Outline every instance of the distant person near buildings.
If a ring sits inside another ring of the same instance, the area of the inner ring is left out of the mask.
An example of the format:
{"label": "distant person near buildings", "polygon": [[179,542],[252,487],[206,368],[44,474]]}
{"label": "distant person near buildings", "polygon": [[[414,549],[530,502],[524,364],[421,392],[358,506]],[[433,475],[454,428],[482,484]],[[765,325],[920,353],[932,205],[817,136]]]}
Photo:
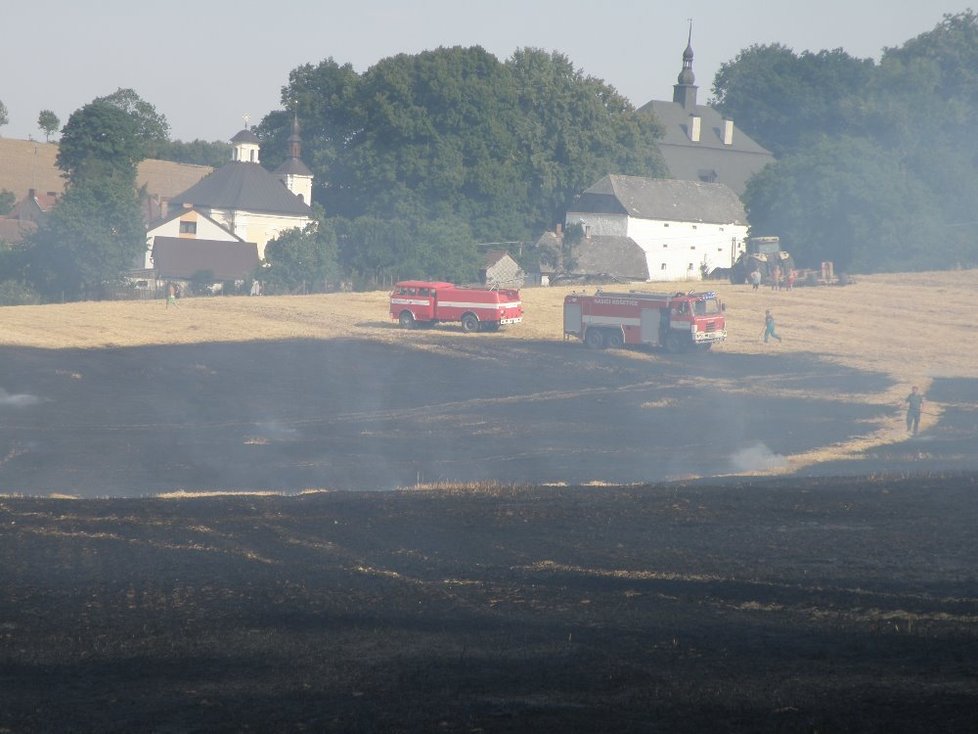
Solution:
{"label": "distant person near buildings", "polygon": [[167,290],[166,308],[168,308],[171,304],[175,306],[177,305],[176,298],[176,289],[173,283],[169,283]]}
{"label": "distant person near buildings", "polygon": [[768,344],[769,338],[777,339],[780,344],[783,339],[775,332],[775,320],[770,310],[766,310],[765,315],[765,325],[763,335],[763,341]]}
{"label": "distant person near buildings", "polygon": [[906,417],[907,432],[917,436],[919,425],[922,405],[924,400],[923,395],[919,393],[918,387],[916,385],[912,387],[910,394],[904,399],[908,406]]}
{"label": "distant person near buildings", "polygon": [[760,270],[756,269],[750,272],[750,280],[753,290],[758,290],[761,283],[762,276]]}

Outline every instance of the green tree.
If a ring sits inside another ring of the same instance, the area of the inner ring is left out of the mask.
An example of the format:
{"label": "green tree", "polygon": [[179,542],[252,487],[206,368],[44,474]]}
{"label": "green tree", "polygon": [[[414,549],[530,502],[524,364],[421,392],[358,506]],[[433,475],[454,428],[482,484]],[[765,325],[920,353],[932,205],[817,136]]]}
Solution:
{"label": "green tree", "polygon": [[[304,160],[315,173],[316,196],[331,217],[341,218],[341,260],[362,277],[378,279],[422,264],[424,222],[462,222],[481,239],[525,240],[560,220],[567,205],[579,191],[610,171],[649,176],[662,175],[665,169],[655,144],[662,130],[651,116],[637,113],[613,88],[578,71],[565,57],[528,48],[503,63],[480,47],[453,47],[383,59],[361,75],[331,59],[318,66],[295,69],[281,97],[287,110],[270,113],[257,128],[263,143],[263,164],[273,167],[283,160],[294,113],[301,119]],[[344,242],[361,242],[359,250],[347,250]],[[465,236],[457,236],[454,246],[464,250]],[[478,268],[477,256],[470,250],[471,267]]]}
{"label": "green tree", "polygon": [[3,216],[11,212],[16,202],[15,194],[7,190],[0,190],[0,216]]}
{"label": "green tree", "polygon": [[145,157],[158,158],[158,151],[165,146],[169,139],[169,124],[165,116],[158,112],[154,106],[144,100],[133,90],[129,88],[120,88],[115,92],[104,97],[95,98],[94,102],[104,102],[116,107],[131,117],[135,122],[138,134],[141,139]]}
{"label": "green tree", "polygon": [[2,101],[0,101],[0,127],[9,123],[8,111],[6,107]]}
{"label": "green tree", "polygon": [[778,233],[801,266],[815,267],[822,261],[833,261],[838,272],[858,272],[908,270],[946,265],[935,259],[932,243],[933,234],[941,229],[936,202],[927,188],[903,166],[899,158],[871,142],[853,138],[824,138],[801,152],[786,156],[767,167],[748,182],[744,197],[753,232]]}
{"label": "green tree", "polygon": [[806,51],[799,55],[781,44],[753,45],[739,53],[734,61],[722,64],[713,82],[711,103],[722,113],[777,156],[801,147],[810,141],[824,135],[835,136],[859,132],[853,129],[861,120],[858,113],[862,97],[866,94],[876,67],[872,60],[854,58],[840,49],[814,52]]}
{"label": "green tree", "polygon": [[38,118],[38,127],[44,132],[45,136],[46,142],[50,140],[51,135],[55,133],[60,126],[60,121],[57,115],[51,110],[45,109],[40,112]]}
{"label": "green tree", "polygon": [[506,64],[512,73],[518,102],[517,126],[521,156],[520,175],[530,182],[528,195],[534,209],[528,213],[532,224],[519,235],[535,234],[562,220],[564,212],[578,193],[609,172],[650,177],[666,176],[666,167],[656,145],[664,131],[654,116],[637,112],[626,98],[605,82],[584,74],[563,54],[535,49],[519,49]]}
{"label": "green tree", "polygon": [[210,166],[216,168],[223,166],[231,160],[231,146],[229,142],[215,141],[210,142],[196,139],[189,142],[175,140],[163,144],[156,149],[155,154],[158,159],[182,163]]}
{"label": "green tree", "polygon": [[119,281],[125,271],[139,264],[146,247],[144,227],[136,189],[136,166],[142,158],[144,138],[133,115],[106,101],[94,101],[73,112],[63,130],[57,161],[67,180],[65,193],[51,213],[40,222],[37,230],[25,240],[27,278],[45,298],[71,300],[102,297],[107,287]]}
{"label": "green tree", "polygon": [[146,246],[145,231],[132,178],[116,175],[95,175],[75,180],[69,184],[64,195],[52,212],[40,222],[37,231],[28,237],[28,278],[47,300],[73,300],[103,297],[106,286],[116,283],[126,270],[138,264]]}
{"label": "green tree", "polygon": [[94,101],[72,113],[62,132],[57,159],[57,164],[64,173],[70,184],[81,178],[113,173],[135,180],[136,165],[145,157],[144,139],[134,118],[118,107],[106,102]]}
{"label": "green tree", "polygon": [[265,250],[265,262],[255,276],[263,282],[265,293],[295,293],[322,292],[339,281],[339,272],[335,234],[331,224],[319,220],[301,229],[288,230],[267,244]]}

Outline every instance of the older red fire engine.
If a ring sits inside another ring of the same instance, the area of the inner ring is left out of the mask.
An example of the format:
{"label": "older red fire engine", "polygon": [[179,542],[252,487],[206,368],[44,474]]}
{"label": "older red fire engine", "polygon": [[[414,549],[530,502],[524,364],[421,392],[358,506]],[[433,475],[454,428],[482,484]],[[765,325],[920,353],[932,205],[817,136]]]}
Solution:
{"label": "older red fire engine", "polygon": [[674,353],[696,349],[706,350],[726,338],[724,307],[715,292],[686,293],[604,292],[599,290],[595,295],[575,294],[566,295],[564,303],[564,337],[576,336],[591,348],[619,348],[625,345],[643,344],[653,346],[661,346]]}
{"label": "older red fire engine", "polygon": [[519,291],[515,289],[484,289],[459,286],[445,282],[423,281],[403,281],[395,284],[390,296],[390,317],[398,322],[404,328],[412,328],[417,324],[430,324],[446,321],[458,321],[466,332],[499,330],[500,325],[521,323],[522,319],[522,305]]}

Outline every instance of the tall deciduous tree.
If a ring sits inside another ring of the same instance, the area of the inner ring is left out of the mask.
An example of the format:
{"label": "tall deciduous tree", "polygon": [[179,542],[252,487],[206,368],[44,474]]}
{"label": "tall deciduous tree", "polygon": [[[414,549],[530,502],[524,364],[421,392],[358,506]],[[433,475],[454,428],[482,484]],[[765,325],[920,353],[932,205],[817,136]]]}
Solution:
{"label": "tall deciduous tree", "polygon": [[104,102],[116,107],[131,117],[135,123],[146,157],[157,157],[160,149],[164,148],[169,139],[169,124],[165,116],[158,112],[155,107],[141,98],[132,88],[121,88],[107,96],[96,98],[94,102]]}
{"label": "tall deciduous tree", "polygon": [[76,300],[102,297],[105,288],[117,282],[124,271],[134,266],[145,248],[145,230],[132,180],[118,175],[95,175],[77,179],[68,186],[63,197],[49,215],[40,222],[38,230],[29,237],[29,278],[48,300]]}
{"label": "tall deciduous tree", "polygon": [[263,283],[266,293],[293,293],[322,292],[339,280],[339,272],[335,234],[330,223],[319,221],[308,225],[303,229],[288,230],[267,244],[265,250],[265,263],[256,275]]}
{"label": "tall deciduous tree", "polygon": [[71,114],[63,130],[56,163],[64,173],[70,184],[80,177],[102,175],[109,172],[130,177],[134,183],[136,167],[145,155],[144,138],[139,129],[137,121],[129,114],[116,106],[104,101],[93,101]]}
{"label": "tall deciduous tree", "polygon": [[28,277],[47,299],[101,298],[106,287],[119,279],[126,270],[136,265],[145,248],[145,231],[136,190],[136,166],[143,156],[144,138],[134,117],[118,107],[105,101],[95,101],[73,112],[64,128],[57,160],[67,179],[66,193],[26,242],[28,250]]}
{"label": "tall deciduous tree", "polygon": [[6,107],[2,101],[0,101],[0,127],[9,123],[8,111]]}
{"label": "tall deciduous tree", "polygon": [[51,110],[45,109],[40,112],[38,118],[38,126],[45,135],[46,142],[49,141],[51,136],[57,131],[60,126],[60,121],[57,115]]}
{"label": "tall deciduous tree", "polygon": [[835,136],[852,133],[861,121],[859,111],[876,67],[872,60],[854,58],[840,49],[796,54],[783,44],[753,45],[739,53],[733,61],[723,64],[714,79],[712,105],[776,155],[785,154],[825,135]]}
{"label": "tall deciduous tree", "polygon": [[[268,114],[257,130],[264,143],[263,162],[273,167],[282,160],[295,112],[301,121],[304,159],[316,175],[316,196],[331,216],[347,219],[344,241],[359,240],[363,249],[355,254],[342,247],[344,262],[362,273],[379,275],[403,266],[426,267],[411,258],[435,240],[422,241],[425,222],[462,222],[482,240],[517,240],[532,237],[562,218],[563,210],[577,193],[610,171],[656,177],[666,171],[654,143],[662,132],[652,117],[637,113],[612,87],[582,73],[561,55],[526,48],[504,63],[480,47],[456,47],[386,58],[360,75],[332,60],[294,70],[281,98],[288,110]],[[458,236],[455,248],[464,250],[464,237]],[[473,250],[468,253],[475,270],[478,260]]]}
{"label": "tall deciduous tree", "polygon": [[821,261],[832,261],[839,272],[866,272],[948,267],[932,246],[934,234],[941,231],[937,203],[926,187],[891,154],[870,141],[852,138],[824,138],[798,153],[786,157],[763,170],[748,182],[745,198],[752,229],[755,233],[779,235],[801,265],[815,268]]}

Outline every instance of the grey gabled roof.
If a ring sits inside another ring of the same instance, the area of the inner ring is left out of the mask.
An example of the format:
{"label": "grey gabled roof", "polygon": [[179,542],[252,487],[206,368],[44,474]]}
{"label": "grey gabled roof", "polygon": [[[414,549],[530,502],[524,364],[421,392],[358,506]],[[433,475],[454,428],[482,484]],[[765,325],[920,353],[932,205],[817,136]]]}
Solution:
{"label": "grey gabled roof", "polygon": [[276,174],[285,174],[307,176],[314,176],[311,171],[299,158],[287,158],[275,171]]}
{"label": "grey gabled roof", "polygon": [[577,273],[595,276],[605,275],[624,280],[649,280],[648,265],[646,254],[638,244],[629,237],[615,236],[595,236],[576,243],[572,249],[572,256],[575,262],[572,270]]}
{"label": "grey gabled roof", "polygon": [[310,207],[286,188],[280,179],[254,162],[234,161],[213,172],[192,187],[171,199],[173,205],[190,204],[196,207],[213,209],[240,210],[264,213],[312,217],[312,211]]}
{"label": "grey gabled roof", "polygon": [[625,213],[636,218],[657,220],[727,224],[747,224],[747,218],[742,202],[734,191],[724,184],[672,179],[654,179],[634,176],[608,175],[583,192],[569,209],[573,213]]}
{"label": "grey gabled roof", "polygon": [[738,194],[743,193],[747,180],[774,160],[774,155],[734,125],[731,145],[723,144],[724,119],[718,111],[707,105],[694,106],[695,114],[701,118],[700,139],[695,142],[690,139],[690,115],[682,105],[676,102],[653,100],[641,107],[639,111],[650,112],[663,124],[664,134],[658,146],[672,177],[690,180],[701,180],[701,171],[715,171],[715,181],[729,186]]}
{"label": "grey gabled roof", "polygon": [[233,242],[157,236],[154,240],[153,251],[154,268],[162,278],[173,278],[190,279],[197,273],[209,271],[213,273],[215,280],[228,280],[243,279],[253,272],[259,263],[257,244],[246,242]]}

